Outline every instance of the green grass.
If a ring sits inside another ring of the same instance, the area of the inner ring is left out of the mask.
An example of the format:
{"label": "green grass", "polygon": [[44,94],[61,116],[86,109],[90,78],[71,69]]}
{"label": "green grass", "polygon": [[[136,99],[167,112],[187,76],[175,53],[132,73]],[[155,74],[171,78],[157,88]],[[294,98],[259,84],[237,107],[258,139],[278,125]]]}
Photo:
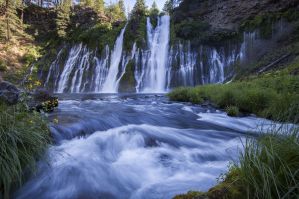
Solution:
{"label": "green grass", "polygon": [[261,117],[269,118],[275,120],[299,122],[299,75],[294,75],[290,74],[293,69],[298,68],[299,65],[294,65],[295,67],[284,71],[274,72],[270,74],[266,74],[256,77],[251,77],[243,80],[221,85],[206,85],[193,88],[178,88],[172,91],[169,95],[170,100],[185,102],[190,102],[199,104],[205,101],[209,101],[219,108],[225,109],[228,107],[232,106],[244,113],[253,113]]}
{"label": "green grass", "polygon": [[9,193],[12,187],[20,185],[22,181],[22,175],[25,168],[33,170],[37,158],[40,157],[50,141],[50,136],[46,122],[42,119],[41,115],[35,112],[28,112],[26,107],[22,104],[20,104],[13,106],[8,106],[2,103],[0,106],[0,171],[0,198],[9,198]]}
{"label": "green grass", "polygon": [[189,192],[186,194],[173,197],[176,199],[298,199],[299,193],[299,129],[281,129],[283,133],[278,135],[277,131],[267,134],[262,134],[258,139],[248,138],[244,144],[244,151],[241,153],[239,161],[231,165],[229,171],[221,177],[221,182],[206,193],[198,192]]}
{"label": "green grass", "polygon": [[247,194],[247,198],[267,199],[284,198],[293,199],[298,198],[299,194],[299,144],[298,129],[285,132],[287,135],[282,136],[278,134],[264,135],[257,140],[252,139],[248,139],[245,145],[245,149],[240,158],[240,163],[237,167],[240,177],[240,182],[246,190]]}

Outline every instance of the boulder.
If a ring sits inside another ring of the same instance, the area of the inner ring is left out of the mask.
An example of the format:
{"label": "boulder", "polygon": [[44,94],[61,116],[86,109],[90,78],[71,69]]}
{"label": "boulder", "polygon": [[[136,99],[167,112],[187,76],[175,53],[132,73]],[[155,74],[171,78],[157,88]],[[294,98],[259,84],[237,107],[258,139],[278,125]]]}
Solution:
{"label": "boulder", "polygon": [[39,112],[41,111],[46,112],[50,112],[54,111],[54,108],[58,106],[58,98],[53,96],[54,95],[47,90],[43,88],[36,88],[34,92],[30,94],[31,99],[32,99],[28,104],[30,110],[35,110]]}
{"label": "boulder", "polygon": [[16,86],[6,81],[1,81],[0,84],[0,101],[4,102],[10,105],[13,105],[17,103],[19,99],[20,91]]}

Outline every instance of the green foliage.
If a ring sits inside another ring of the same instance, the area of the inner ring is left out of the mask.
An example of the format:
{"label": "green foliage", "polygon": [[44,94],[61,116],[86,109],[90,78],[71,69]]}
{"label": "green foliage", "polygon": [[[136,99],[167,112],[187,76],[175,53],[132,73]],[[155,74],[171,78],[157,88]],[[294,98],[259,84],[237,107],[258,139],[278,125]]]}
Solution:
{"label": "green foliage", "polygon": [[1,60],[0,61],[0,72],[3,72],[7,70],[7,67],[5,62]]}
{"label": "green foliage", "polygon": [[104,4],[104,0],[95,0],[94,3],[94,9],[97,13],[104,14],[105,9]]}
{"label": "green foliage", "polygon": [[262,38],[268,38],[272,36],[272,24],[276,22],[283,18],[288,20],[290,22],[298,21],[299,17],[299,11],[295,9],[288,9],[288,10],[284,12],[274,13],[267,13],[260,15],[256,15],[256,16],[244,21],[243,22],[239,28],[243,31],[253,31],[259,29]]}
{"label": "green foliage", "polygon": [[131,18],[133,18],[137,19],[146,15],[147,9],[146,5],[144,0],[137,0],[135,4],[131,13]]}
{"label": "green foliage", "polygon": [[81,5],[87,7],[92,7],[90,8],[94,7],[95,3],[94,5],[95,2],[92,0],[81,0],[80,3]]}
{"label": "green foliage", "polygon": [[121,30],[124,26],[124,24],[121,25],[116,27],[112,27],[110,23],[99,23],[87,30],[83,31],[79,30],[77,34],[73,34],[71,37],[71,40],[77,42],[83,42],[87,44],[91,47],[97,47],[101,50],[102,48],[103,50],[106,45],[108,45],[111,47],[113,47],[115,41]]}
{"label": "green foliage", "polygon": [[193,191],[190,191],[186,194],[178,195],[173,198],[174,199],[207,199],[207,197],[206,193]]}
{"label": "green foliage", "polygon": [[46,122],[42,119],[41,115],[35,112],[28,112],[26,107],[24,104],[20,104],[13,106],[8,106],[4,104],[0,104],[0,155],[0,194],[5,198],[9,198],[9,192],[12,186],[17,184],[21,185],[23,170],[25,168],[33,169],[37,158],[41,156],[50,141],[50,136]]}
{"label": "green foliage", "polygon": [[189,40],[195,38],[200,39],[198,38],[203,37],[205,36],[205,32],[209,30],[210,29],[210,25],[204,22],[200,21],[193,21],[185,20],[177,24],[175,24],[175,30],[176,36],[184,39]]}
{"label": "green foliage", "polygon": [[145,47],[146,43],[146,16],[143,16],[139,18],[133,18],[129,21],[124,37],[124,49],[130,51],[132,48],[135,41],[137,45],[137,47],[141,48]]}
{"label": "green foliage", "polygon": [[247,191],[247,198],[261,198],[266,199],[281,198],[294,199],[298,198],[299,192],[299,185],[298,187],[299,177],[298,169],[299,167],[299,144],[298,129],[283,129],[283,135],[275,133],[272,135],[265,134],[256,140],[251,139],[247,139],[244,151],[240,158],[240,164],[236,165],[240,174],[240,179],[239,181]]}
{"label": "green foliage", "polygon": [[239,161],[230,166],[229,172],[221,176],[221,182],[206,193],[196,192],[189,192],[184,195],[179,195],[173,198],[176,199],[256,199],[297,199],[299,194],[299,188],[298,184],[299,180],[299,131],[298,127],[285,127],[281,126],[278,134],[277,130],[272,130],[263,134],[256,139],[251,138],[247,138],[244,144],[244,149],[240,156]]}
{"label": "green foliage", "polygon": [[227,106],[225,109],[226,113],[227,111],[228,116],[230,116],[234,117],[239,115],[239,108],[235,106]]}
{"label": "green foliage", "polygon": [[24,31],[23,30],[23,26],[22,22],[18,16],[17,13],[17,9],[19,5],[17,0],[17,2],[13,0],[7,0],[3,2],[4,7],[4,16],[2,17],[0,17],[0,40],[6,39],[4,40],[9,41],[13,40],[11,39],[16,39],[20,37],[25,35]]}
{"label": "green foliage", "polygon": [[163,10],[164,13],[171,15],[173,11],[174,5],[173,4],[173,0],[167,0],[164,5]]}
{"label": "green foliage", "polygon": [[56,26],[57,35],[61,38],[65,38],[67,33],[67,30],[69,26],[70,22],[70,14],[71,10],[72,0],[66,0],[58,7],[57,11]]}
{"label": "green foliage", "polygon": [[155,1],[154,1],[150,10],[150,16],[158,16],[160,12],[160,10],[159,10],[157,5]]}
{"label": "green foliage", "polygon": [[299,95],[298,91],[299,85],[299,80],[298,75],[294,76],[284,72],[278,72],[270,75],[266,74],[262,76],[253,78],[249,80],[233,82],[229,84],[221,85],[210,85],[200,86],[193,88],[179,88],[172,91],[169,95],[171,100],[199,103],[207,100],[224,109],[230,106],[238,107],[241,112],[253,113],[259,116],[276,120],[299,122]]}
{"label": "green foliage", "polygon": [[111,5],[105,10],[107,10],[106,13],[109,18],[111,23],[120,21],[124,21],[126,20],[125,9],[122,1],[118,1],[120,2]]}
{"label": "green foliage", "polygon": [[26,54],[23,57],[23,61],[26,66],[28,66],[37,60],[41,55],[38,48],[37,48],[33,46],[32,47],[28,47]]}

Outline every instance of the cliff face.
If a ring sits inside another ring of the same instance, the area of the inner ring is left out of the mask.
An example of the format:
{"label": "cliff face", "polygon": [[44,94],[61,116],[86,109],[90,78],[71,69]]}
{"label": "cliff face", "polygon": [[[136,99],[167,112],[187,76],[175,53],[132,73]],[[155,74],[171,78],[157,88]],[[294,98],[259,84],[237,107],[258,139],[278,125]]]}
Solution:
{"label": "cliff face", "polygon": [[[121,24],[104,33],[102,26],[87,31],[75,41],[64,46],[56,51],[47,65],[43,64],[40,73],[40,78],[46,87],[57,92],[94,92],[99,93],[104,92],[103,87],[109,83],[115,85],[111,92],[163,92],[178,86],[194,86],[200,84],[223,83],[234,77],[238,72],[256,65],[263,56],[270,57],[263,62],[259,63],[261,67],[290,54],[293,49],[288,47],[291,42],[290,37],[298,27],[295,22],[284,17],[285,13],[294,13],[298,15],[297,7],[299,2],[291,0],[271,1],[252,1],[228,0],[224,1],[212,0],[201,1],[185,0],[174,12],[172,18],[166,16],[158,17],[157,24],[150,17],[141,19],[137,22],[129,21],[127,25]],[[253,24],[250,30],[243,30],[239,27],[244,23]],[[120,38],[121,29],[125,31]],[[113,74],[113,79],[107,78]],[[214,42],[207,42],[210,38]],[[281,48],[279,52],[274,51]]]}
{"label": "cliff face", "polygon": [[266,13],[273,13],[282,12],[286,11],[290,9],[298,9],[299,4],[299,0],[245,0],[205,0],[201,1],[195,0],[184,0],[180,5],[174,12],[174,22],[178,23],[184,20],[201,20],[211,25],[211,29],[221,29],[238,30],[238,29],[243,21],[254,17],[258,15],[262,15]]}

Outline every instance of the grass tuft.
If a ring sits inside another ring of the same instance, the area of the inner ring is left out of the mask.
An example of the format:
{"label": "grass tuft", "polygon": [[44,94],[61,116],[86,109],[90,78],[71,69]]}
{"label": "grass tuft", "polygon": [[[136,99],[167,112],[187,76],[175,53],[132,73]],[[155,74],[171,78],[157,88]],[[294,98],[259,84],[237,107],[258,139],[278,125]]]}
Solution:
{"label": "grass tuft", "polygon": [[0,197],[9,198],[9,194],[10,190],[13,186],[17,186],[21,184],[23,171],[26,168],[33,169],[37,158],[40,157],[50,141],[50,136],[46,122],[42,119],[41,115],[35,112],[31,113],[27,111],[27,109],[24,105],[20,104],[13,106],[8,106],[4,104],[0,104],[0,174]]}

